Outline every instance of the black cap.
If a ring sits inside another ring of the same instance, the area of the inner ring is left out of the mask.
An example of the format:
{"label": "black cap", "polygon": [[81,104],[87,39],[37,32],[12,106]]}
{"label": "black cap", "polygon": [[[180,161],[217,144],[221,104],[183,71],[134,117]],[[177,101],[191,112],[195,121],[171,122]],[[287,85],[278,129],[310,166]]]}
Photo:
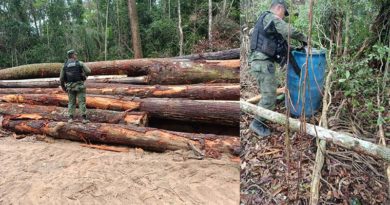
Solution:
{"label": "black cap", "polygon": [[284,6],[285,10],[285,16],[289,16],[288,7],[287,3],[283,0],[272,0],[272,5],[275,4],[280,4]]}

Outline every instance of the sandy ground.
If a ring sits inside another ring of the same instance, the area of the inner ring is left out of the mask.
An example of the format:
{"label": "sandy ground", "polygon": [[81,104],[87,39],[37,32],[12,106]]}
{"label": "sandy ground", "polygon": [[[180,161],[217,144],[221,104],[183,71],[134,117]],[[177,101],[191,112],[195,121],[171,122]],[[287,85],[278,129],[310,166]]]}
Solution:
{"label": "sandy ground", "polygon": [[239,189],[240,183],[239,164],[226,157],[220,160],[212,159],[198,160],[190,159],[184,160],[182,157],[190,153],[180,151],[163,153],[137,152],[132,148],[127,154],[81,147],[80,143],[63,140],[55,140],[48,138],[44,141],[37,141],[34,136],[30,136],[19,140],[9,137],[0,137],[0,204],[214,204],[239,204]]}

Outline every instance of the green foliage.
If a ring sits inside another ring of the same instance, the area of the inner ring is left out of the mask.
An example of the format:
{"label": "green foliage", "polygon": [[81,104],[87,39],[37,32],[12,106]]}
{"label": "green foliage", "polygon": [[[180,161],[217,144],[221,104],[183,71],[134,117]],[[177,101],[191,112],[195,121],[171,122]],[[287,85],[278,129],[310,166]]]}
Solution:
{"label": "green foliage", "polygon": [[[66,57],[65,51],[71,48],[78,50],[80,60],[93,61],[104,60],[106,12],[108,6],[107,27],[107,60],[129,58],[133,57],[127,0],[6,0],[2,0],[0,4],[0,68],[8,67],[30,63],[53,62],[63,62]],[[169,0],[149,1],[137,0],[138,19],[142,46],[144,57],[164,57],[175,56],[179,54],[177,0]],[[207,39],[208,31],[208,1],[204,0],[194,1],[187,1],[181,0],[182,25],[184,34],[184,54],[190,54],[198,44],[202,44],[202,39]],[[218,33],[223,33],[220,31],[227,28],[227,35],[220,37],[227,39],[225,45],[237,46],[239,41],[239,35],[228,35],[234,33],[238,33],[239,29],[238,16],[239,16],[238,1],[229,1],[227,15],[222,18],[226,21],[214,21],[213,30]],[[213,0],[213,18],[220,16],[223,0]],[[208,47],[204,50],[213,50]]]}

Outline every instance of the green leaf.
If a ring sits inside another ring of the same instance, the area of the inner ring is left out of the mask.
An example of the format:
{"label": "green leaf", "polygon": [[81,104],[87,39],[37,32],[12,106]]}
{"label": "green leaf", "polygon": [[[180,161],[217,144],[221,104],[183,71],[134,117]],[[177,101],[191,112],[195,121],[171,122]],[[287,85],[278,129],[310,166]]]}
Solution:
{"label": "green leaf", "polygon": [[350,71],[348,69],[346,72],[346,79],[349,79],[350,75]]}
{"label": "green leaf", "polygon": [[342,83],[346,81],[346,79],[339,79],[339,82]]}

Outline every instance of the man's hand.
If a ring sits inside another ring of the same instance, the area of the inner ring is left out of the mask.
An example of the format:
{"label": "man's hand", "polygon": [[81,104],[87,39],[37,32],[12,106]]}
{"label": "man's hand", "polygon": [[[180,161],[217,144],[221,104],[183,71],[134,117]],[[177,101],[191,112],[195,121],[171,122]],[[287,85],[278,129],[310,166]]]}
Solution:
{"label": "man's hand", "polygon": [[66,85],[65,87],[65,82],[61,81],[61,87],[64,92],[67,92]]}
{"label": "man's hand", "polygon": [[68,92],[67,91],[66,87],[61,86],[61,88],[64,92]]}

